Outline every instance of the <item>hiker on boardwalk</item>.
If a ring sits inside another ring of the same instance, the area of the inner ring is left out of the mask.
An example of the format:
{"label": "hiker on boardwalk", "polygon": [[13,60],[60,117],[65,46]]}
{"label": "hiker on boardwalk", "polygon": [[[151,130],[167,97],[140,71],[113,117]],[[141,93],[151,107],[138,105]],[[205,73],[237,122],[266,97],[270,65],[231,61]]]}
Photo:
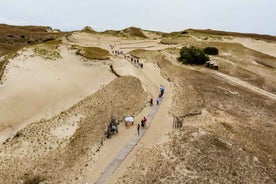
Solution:
{"label": "hiker on boardwalk", "polygon": [[153,99],[151,98],[149,102],[151,107],[152,105],[153,107]]}
{"label": "hiker on boardwalk", "polygon": [[163,97],[165,88],[164,87],[163,85],[160,85],[160,96]]}
{"label": "hiker on boardwalk", "polygon": [[143,121],[145,127],[146,125],[147,120],[145,116],[144,115]]}
{"label": "hiker on boardwalk", "polygon": [[140,124],[138,122],[137,129],[138,135],[140,135]]}
{"label": "hiker on boardwalk", "polygon": [[144,128],[145,124],[143,118],[141,121],[141,127]]}
{"label": "hiker on boardwalk", "polygon": [[160,97],[158,96],[156,99],[156,104],[159,105],[160,101]]}

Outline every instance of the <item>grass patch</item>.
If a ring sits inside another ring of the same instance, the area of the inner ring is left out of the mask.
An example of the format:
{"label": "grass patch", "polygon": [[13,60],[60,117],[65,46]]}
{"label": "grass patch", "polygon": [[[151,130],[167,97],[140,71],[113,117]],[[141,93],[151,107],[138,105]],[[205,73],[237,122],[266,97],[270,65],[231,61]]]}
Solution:
{"label": "grass patch", "polygon": [[25,179],[23,184],[38,184],[46,180],[45,177],[38,175],[35,176],[26,174],[26,177],[28,178]]}
{"label": "grass patch", "polygon": [[68,33],[60,32],[48,32],[50,29],[50,27],[34,26],[13,26],[4,24],[0,24],[0,56],[3,56],[10,52],[23,48],[25,46],[27,46],[39,43],[46,42],[50,40],[53,40],[62,36],[68,35]]}
{"label": "grass patch", "polygon": [[143,33],[140,28],[134,27],[131,27],[124,29],[123,32],[129,34],[131,36],[145,38],[147,38]]}
{"label": "grass patch", "polygon": [[36,55],[41,57],[47,60],[55,60],[61,58],[62,58],[58,50],[59,45],[63,42],[60,40],[52,40],[50,41],[42,43],[44,44],[39,44],[35,45],[33,50],[35,54]]}
{"label": "grass patch", "polygon": [[80,55],[88,59],[103,60],[109,59],[110,55],[108,51],[104,49],[97,47],[83,47],[75,45],[74,45],[70,48],[75,49],[76,49],[76,54],[79,55]]}
{"label": "grass patch", "polygon": [[178,43],[179,42],[174,39],[171,39],[165,38],[160,41],[161,44],[170,45],[177,45]]}
{"label": "grass patch", "polygon": [[144,49],[136,49],[131,51],[128,53],[134,57],[141,58],[145,58],[146,54],[146,53],[150,53],[150,52]]}

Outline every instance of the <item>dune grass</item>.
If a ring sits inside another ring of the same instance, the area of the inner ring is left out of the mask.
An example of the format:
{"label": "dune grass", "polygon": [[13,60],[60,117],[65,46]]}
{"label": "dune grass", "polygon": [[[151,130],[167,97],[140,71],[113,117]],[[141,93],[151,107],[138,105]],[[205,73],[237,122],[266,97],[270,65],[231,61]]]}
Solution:
{"label": "dune grass", "polygon": [[174,39],[165,38],[161,40],[160,43],[166,45],[176,45],[180,43],[175,39]]}
{"label": "dune grass", "polygon": [[75,49],[76,49],[76,54],[79,55],[80,55],[88,59],[103,60],[109,59],[110,55],[108,51],[104,49],[97,47],[84,47],[76,45],[74,45],[70,48]]}
{"label": "dune grass", "polygon": [[63,42],[60,40],[52,40],[50,41],[39,44],[33,46],[33,50],[35,54],[36,55],[41,57],[47,60],[55,60],[61,58],[62,58],[58,50],[59,45]]}

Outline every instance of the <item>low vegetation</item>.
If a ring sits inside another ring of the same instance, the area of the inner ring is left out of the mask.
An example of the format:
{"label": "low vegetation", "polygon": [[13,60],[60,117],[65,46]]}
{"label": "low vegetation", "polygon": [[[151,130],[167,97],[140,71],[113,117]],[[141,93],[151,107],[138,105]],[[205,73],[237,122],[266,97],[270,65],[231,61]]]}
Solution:
{"label": "low vegetation", "polygon": [[146,37],[142,32],[140,28],[134,27],[130,27],[125,29],[124,28],[123,32],[129,34],[131,36],[137,37],[146,38]]}
{"label": "low vegetation", "polygon": [[104,49],[97,47],[84,47],[76,45],[72,46],[72,49],[76,49],[76,54],[79,55],[80,55],[88,59],[103,60],[109,59],[110,55],[108,51]]}
{"label": "low vegetation", "polygon": [[203,50],[206,54],[213,55],[218,55],[219,51],[216,47],[207,47]]}
{"label": "low vegetation", "polygon": [[83,32],[92,34],[97,33],[94,29],[89,26],[86,26],[80,31]]}
{"label": "low vegetation", "polygon": [[127,28],[122,30],[114,31],[116,30],[108,30],[104,31],[104,33],[110,35],[119,37],[132,38],[134,37],[139,38],[147,38],[140,28],[132,27]]}
{"label": "low vegetation", "polygon": [[59,45],[62,43],[61,40],[52,40],[47,42],[46,42],[42,44],[35,45],[33,50],[35,55],[36,55],[48,60],[55,60],[61,58],[62,58],[58,50]]}
{"label": "low vegetation", "polygon": [[178,41],[174,39],[171,39],[165,38],[161,40],[160,43],[166,45],[177,45],[178,43]]}
{"label": "low vegetation", "polygon": [[180,61],[184,64],[196,64],[198,65],[203,64],[210,60],[208,56],[204,53],[204,51],[196,47],[192,46],[190,47],[182,47],[180,51],[180,55],[179,60]]}
{"label": "low vegetation", "polygon": [[0,24],[0,56],[2,56],[10,52],[13,52],[19,49],[29,45],[45,42],[51,40],[53,40],[57,38],[65,35],[69,33],[53,31],[50,27],[40,26],[13,26],[4,24]]}

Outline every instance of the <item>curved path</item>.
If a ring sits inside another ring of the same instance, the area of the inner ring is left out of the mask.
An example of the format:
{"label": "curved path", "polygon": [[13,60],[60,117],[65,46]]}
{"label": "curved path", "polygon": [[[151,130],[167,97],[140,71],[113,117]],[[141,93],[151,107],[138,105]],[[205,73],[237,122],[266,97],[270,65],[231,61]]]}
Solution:
{"label": "curved path", "polygon": [[120,58],[115,59],[113,68],[116,72],[122,76],[131,75],[139,78],[142,83],[143,88],[148,92],[153,95],[154,104],[156,104],[155,100],[159,92],[159,85],[161,84],[165,86],[165,97],[161,101],[163,102],[158,105],[154,105],[150,108],[146,108],[146,112],[141,112],[147,114],[147,128],[141,130],[140,135],[137,135],[137,131],[135,126],[135,134],[131,137],[117,154],[114,158],[106,167],[94,183],[98,184],[102,184],[108,182],[116,181],[126,169],[127,165],[131,164],[133,158],[136,152],[136,147],[143,146],[152,145],[163,141],[167,133],[171,130],[172,126],[170,117],[167,109],[169,109],[171,101],[171,91],[169,82],[161,76],[159,68],[155,65],[151,63],[144,63],[144,68],[142,69],[136,66],[124,59]]}

